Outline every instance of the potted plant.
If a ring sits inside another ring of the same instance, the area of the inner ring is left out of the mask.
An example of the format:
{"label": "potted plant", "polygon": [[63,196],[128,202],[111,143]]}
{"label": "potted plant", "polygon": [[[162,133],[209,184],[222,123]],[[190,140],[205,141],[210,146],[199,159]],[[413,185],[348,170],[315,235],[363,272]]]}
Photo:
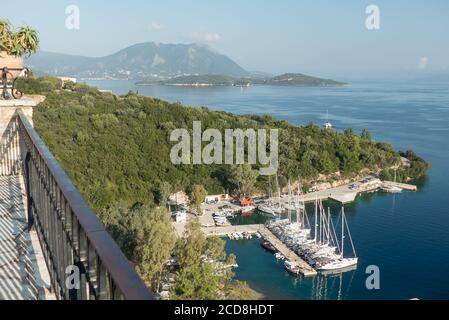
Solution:
{"label": "potted plant", "polygon": [[[37,32],[32,28],[27,26],[14,29],[13,28],[9,21],[0,19],[0,72],[5,66],[9,69],[23,69],[23,57],[28,56],[37,51],[39,47],[39,40]],[[10,70],[14,77],[17,77],[21,71],[15,70]]]}

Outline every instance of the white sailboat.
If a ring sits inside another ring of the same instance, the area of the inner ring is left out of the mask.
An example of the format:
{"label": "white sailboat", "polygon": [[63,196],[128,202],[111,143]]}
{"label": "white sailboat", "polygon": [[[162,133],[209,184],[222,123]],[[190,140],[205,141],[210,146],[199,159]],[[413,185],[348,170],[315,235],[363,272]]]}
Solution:
{"label": "white sailboat", "polygon": [[[358,259],[356,255],[355,249],[347,220],[345,215],[344,208],[342,208],[342,236],[341,240],[340,253],[337,259],[329,263],[322,265],[318,266],[318,271],[322,271],[326,272],[331,271],[347,269],[354,266],[358,265]],[[345,232],[346,230],[351,244],[354,257],[345,258],[345,242],[346,236]]]}
{"label": "white sailboat", "polygon": [[324,128],[327,129],[331,129],[333,128],[333,124],[330,122],[329,117],[329,112],[327,111],[326,121],[324,125]]}
{"label": "white sailboat", "polygon": [[278,188],[278,195],[277,204],[272,204],[271,200],[267,203],[262,204],[257,207],[258,211],[264,214],[270,215],[276,217],[281,215],[282,213],[281,198],[281,193],[279,185],[277,175],[276,177],[276,181]]}

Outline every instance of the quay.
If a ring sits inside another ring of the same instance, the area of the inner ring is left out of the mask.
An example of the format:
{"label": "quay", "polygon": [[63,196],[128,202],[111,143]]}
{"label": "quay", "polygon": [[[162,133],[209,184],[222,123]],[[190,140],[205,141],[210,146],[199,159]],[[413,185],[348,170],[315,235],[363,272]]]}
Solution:
{"label": "quay", "polygon": [[208,236],[213,236],[224,237],[232,233],[245,233],[251,235],[253,235],[259,233],[265,228],[264,225],[260,224],[255,224],[251,225],[238,225],[234,226],[216,227],[203,227],[202,229],[205,235]]}
{"label": "quay", "polygon": [[270,242],[276,249],[278,251],[288,260],[294,263],[299,266],[301,274],[306,277],[310,277],[315,276],[318,274],[316,270],[313,269],[310,265],[291,250],[280,240],[268,229],[264,225],[259,232],[265,240]]}
{"label": "quay", "polygon": [[396,187],[401,189],[415,192],[418,191],[418,187],[414,185],[401,183],[388,181],[384,181],[383,184],[388,187]]}
{"label": "quay", "polygon": [[404,190],[413,191],[418,191],[417,186],[409,184],[399,183],[388,181],[382,181],[379,179],[371,177],[366,177],[366,178],[356,182],[350,183],[337,187],[305,194],[299,197],[299,202],[313,202],[317,200],[333,200],[343,204],[354,202],[359,194],[366,192],[370,192],[375,191],[384,186],[390,187],[394,186]]}

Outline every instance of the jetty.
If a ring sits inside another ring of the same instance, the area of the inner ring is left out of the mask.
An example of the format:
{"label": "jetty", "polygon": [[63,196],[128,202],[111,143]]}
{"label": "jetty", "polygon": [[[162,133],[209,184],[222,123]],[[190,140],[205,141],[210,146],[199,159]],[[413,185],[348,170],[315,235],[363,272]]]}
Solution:
{"label": "jetty", "polygon": [[383,184],[384,186],[391,187],[396,187],[404,190],[411,191],[415,192],[418,191],[418,187],[415,185],[408,184],[395,182],[389,181],[384,181]]}
{"label": "jetty", "polygon": [[417,186],[409,184],[399,183],[388,181],[381,181],[380,179],[370,176],[358,181],[346,184],[333,188],[308,193],[300,196],[299,199],[300,202],[313,202],[317,200],[333,200],[343,204],[354,202],[359,194],[378,190],[384,186],[395,187],[405,190],[412,191],[416,191],[418,190]]}
{"label": "jetty", "polygon": [[265,240],[271,243],[275,247],[277,251],[281,253],[286,259],[300,267],[300,272],[303,276],[308,277],[316,276],[319,273],[315,270],[305,261],[301,258],[294,252],[291,250],[280,240],[268,229],[263,225],[259,232]]}
{"label": "jetty", "polygon": [[213,236],[224,237],[230,235],[228,234],[237,233],[242,233],[240,234],[247,233],[245,234],[253,235],[259,233],[265,228],[264,225],[260,224],[254,224],[252,225],[238,225],[234,226],[216,227],[203,227],[202,230],[206,236]]}

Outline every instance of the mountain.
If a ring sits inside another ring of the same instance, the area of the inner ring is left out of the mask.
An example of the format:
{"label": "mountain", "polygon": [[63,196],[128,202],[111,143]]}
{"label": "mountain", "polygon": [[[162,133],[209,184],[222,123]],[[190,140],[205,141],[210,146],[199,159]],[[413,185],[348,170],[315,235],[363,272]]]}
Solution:
{"label": "mountain", "polygon": [[28,66],[41,73],[58,76],[70,76],[80,78],[108,78],[127,79],[170,78],[181,75],[208,74],[225,74],[230,76],[241,77],[249,75],[249,73],[229,58],[210,49],[205,46],[196,44],[163,44],[150,42],[133,45],[118,52],[104,57],[89,57],[52,53],[42,51],[30,57],[27,61]]}

